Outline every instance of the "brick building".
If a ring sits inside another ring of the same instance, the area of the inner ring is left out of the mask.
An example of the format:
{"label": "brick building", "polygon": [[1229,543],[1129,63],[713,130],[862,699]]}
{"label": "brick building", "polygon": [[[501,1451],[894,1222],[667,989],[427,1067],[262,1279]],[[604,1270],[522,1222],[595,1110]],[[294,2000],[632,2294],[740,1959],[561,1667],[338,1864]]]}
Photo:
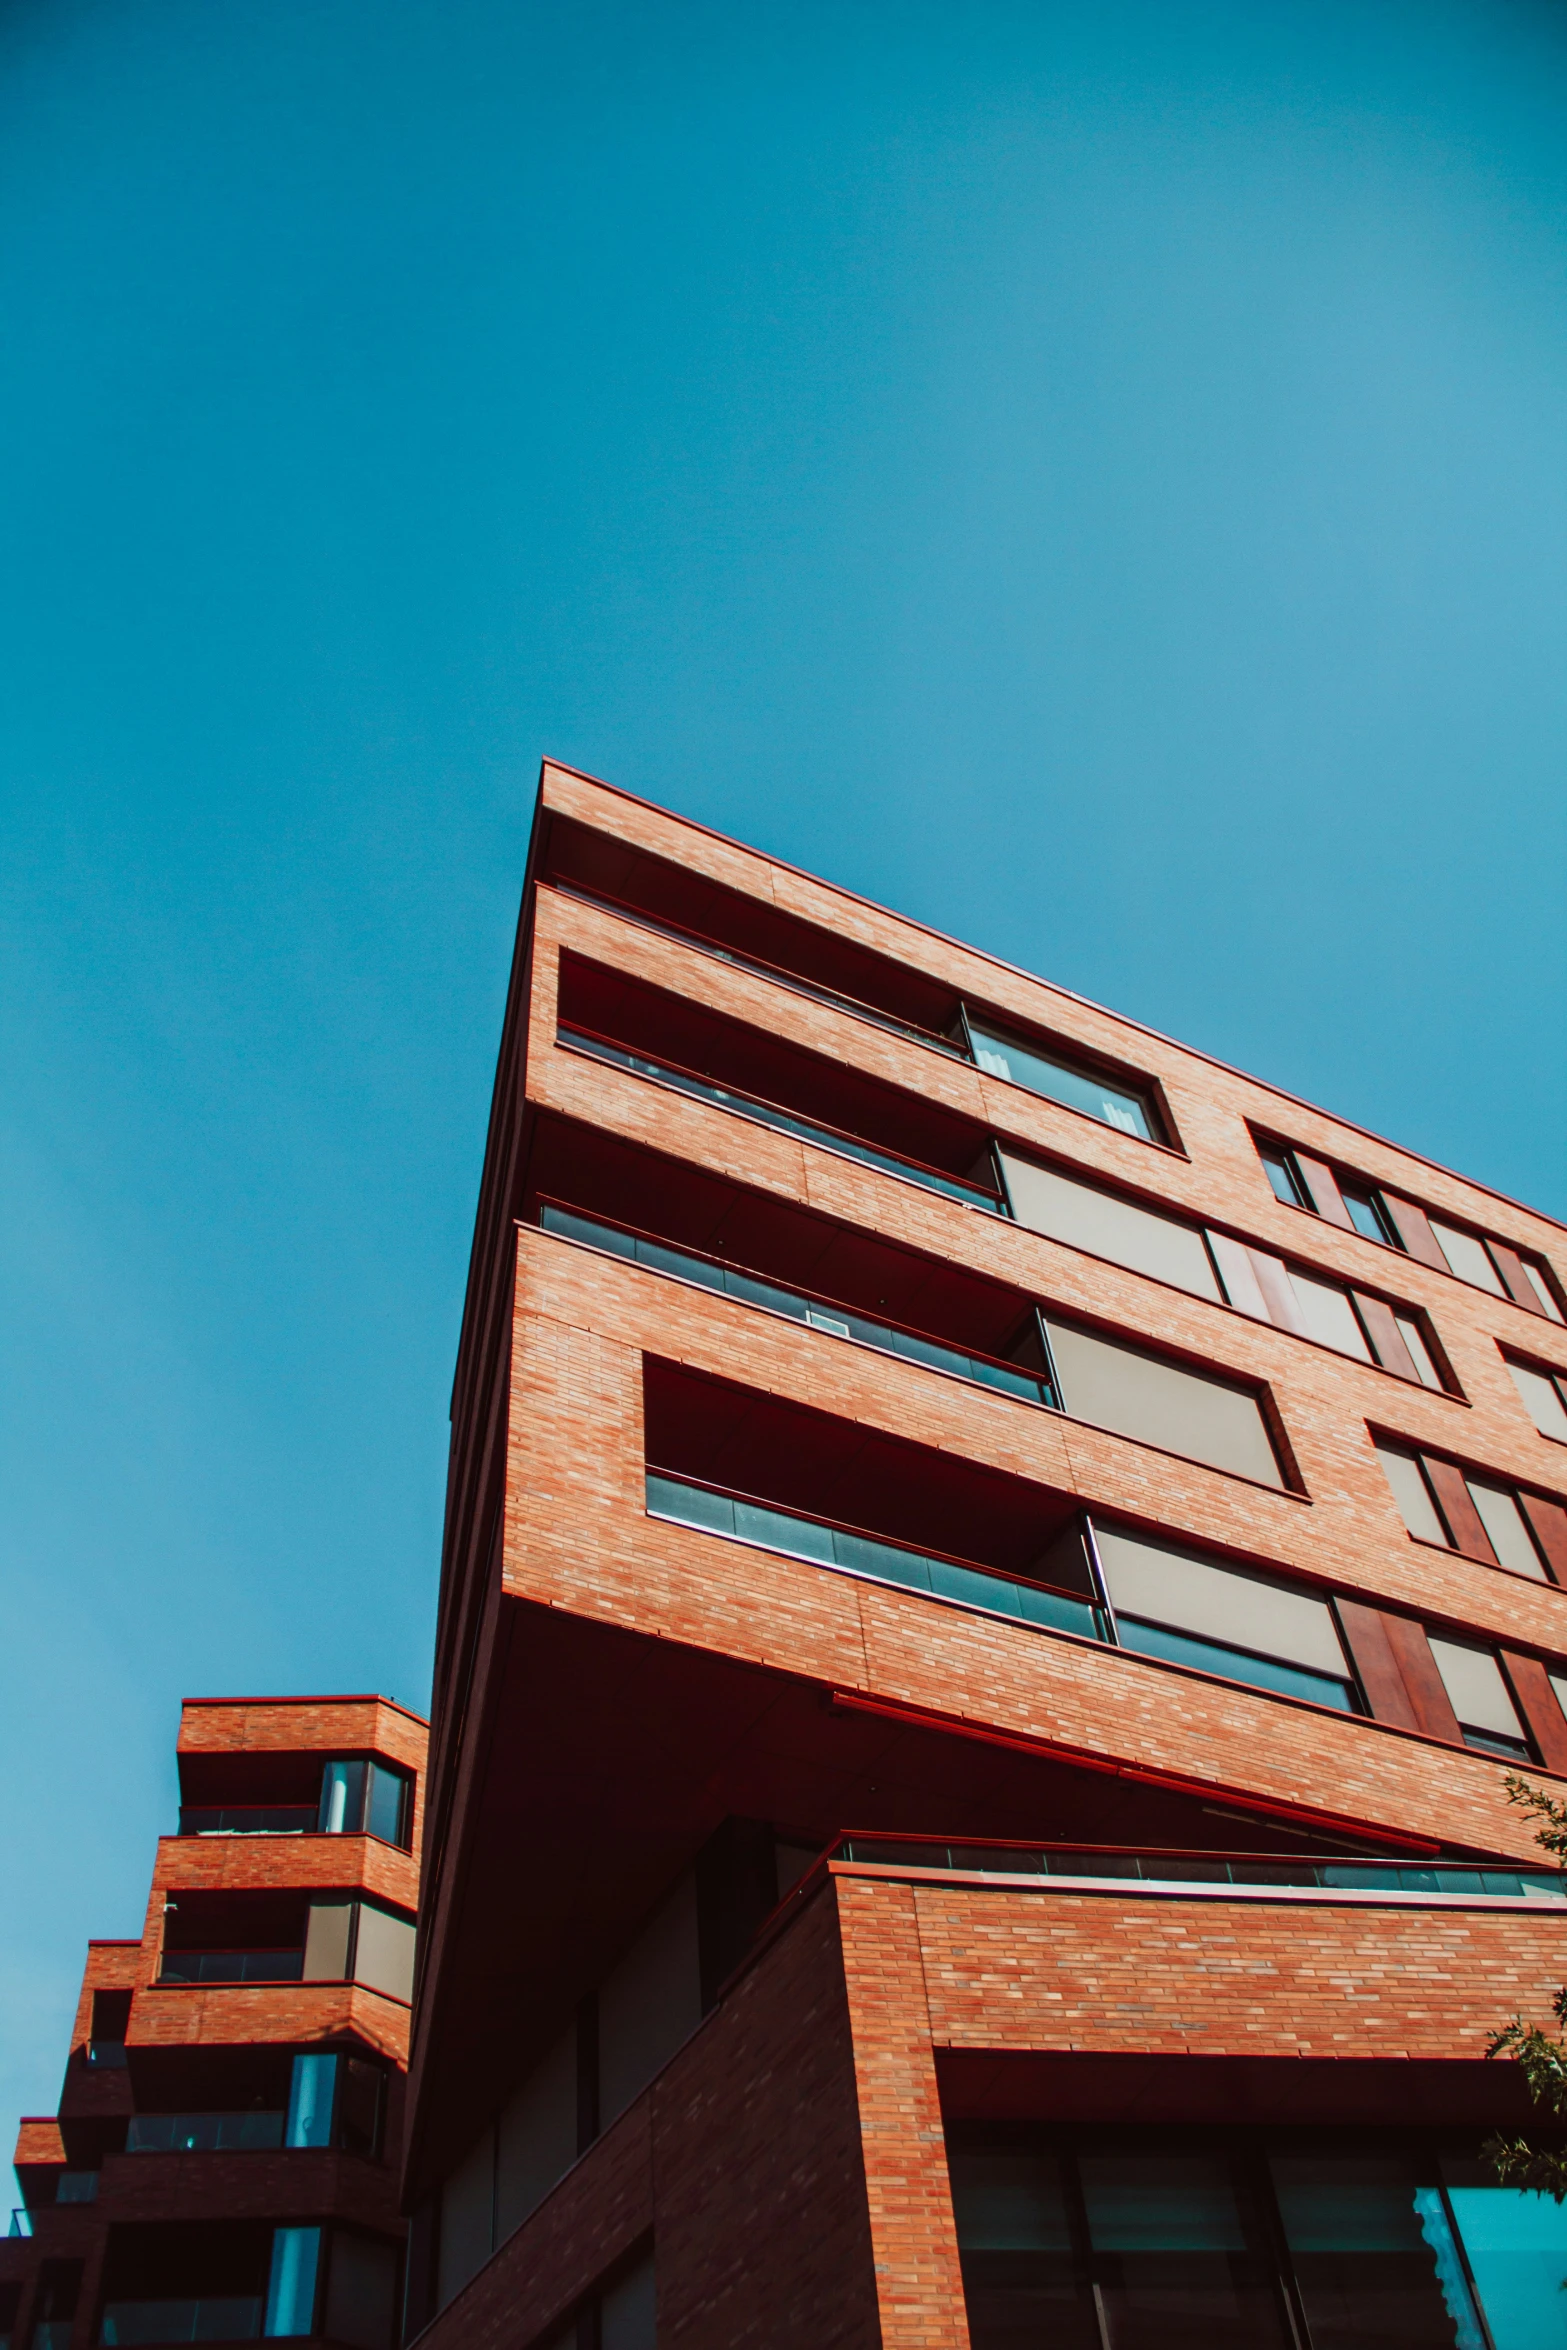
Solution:
{"label": "brick building", "polygon": [[290,2336],[388,2350],[397,2333],[403,2234],[396,2182],[406,2079],[426,1724],[380,1697],[186,1702],[179,1731],[180,1833],[160,1839],[141,1938],[90,1943],[57,2115],[22,2120],[15,2162],[25,2203],[0,2249],[0,2341],[33,2350]]}
{"label": "brick building", "polygon": [[1236,2350],[1521,2350],[1566,2337],[1567,2236],[1554,2209],[1489,2185],[1478,2142],[1523,2113],[1514,2070],[1482,2061],[1489,2032],[1567,1977],[1567,1906],[1504,1782],[1567,1775],[1567,1235],[1552,1221],[1080,999],[587,778],[546,766],[530,855],[457,1364],[404,2192],[411,2216],[405,2330],[433,2350],[731,2350],[737,2345]]}

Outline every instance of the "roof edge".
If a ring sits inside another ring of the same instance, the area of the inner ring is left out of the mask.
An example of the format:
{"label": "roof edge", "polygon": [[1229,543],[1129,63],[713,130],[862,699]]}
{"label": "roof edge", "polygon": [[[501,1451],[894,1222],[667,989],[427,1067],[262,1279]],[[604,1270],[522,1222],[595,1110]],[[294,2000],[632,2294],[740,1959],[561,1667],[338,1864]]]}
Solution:
{"label": "roof edge", "polygon": [[1192,1056],[1212,1068],[1261,1088],[1281,1102],[1331,1120],[1347,1132],[1392,1150],[1487,1197],[1520,1209],[1567,1233],[1567,1220],[1518,1198],[1287,1089],[1086,995],[860,893],[645,796],[546,755],[541,761],[540,788],[546,768],[553,768],[730,848],[760,859],[819,887],[825,887],[867,910],[901,923],[948,948],[976,957],[1002,973],[1048,988],[1065,999],[1121,1023],[1139,1035]]}

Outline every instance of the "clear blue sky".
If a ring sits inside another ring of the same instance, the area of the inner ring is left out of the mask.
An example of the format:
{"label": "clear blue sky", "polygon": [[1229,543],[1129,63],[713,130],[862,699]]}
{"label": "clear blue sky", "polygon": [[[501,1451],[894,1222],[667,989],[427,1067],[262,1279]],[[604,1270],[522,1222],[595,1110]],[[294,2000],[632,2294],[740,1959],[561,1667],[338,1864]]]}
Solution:
{"label": "clear blue sky", "polygon": [[427,1692],[450,1371],[531,794],[546,749],[977,942],[1563,1214],[1567,657],[1567,17],[1521,0],[1151,0],[485,5],[482,0],[13,0],[0,18],[1,1181],[0,1538],[4,1561],[0,2123],[52,2104],[85,1935],[137,1932],[181,1693],[377,1687],[419,1707]]}

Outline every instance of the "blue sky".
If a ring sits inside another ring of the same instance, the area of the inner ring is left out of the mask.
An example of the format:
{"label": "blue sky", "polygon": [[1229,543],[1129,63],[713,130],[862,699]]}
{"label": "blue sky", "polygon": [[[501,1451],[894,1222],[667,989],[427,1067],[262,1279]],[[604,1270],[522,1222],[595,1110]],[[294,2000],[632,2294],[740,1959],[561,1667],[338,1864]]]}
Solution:
{"label": "blue sky", "polygon": [[137,1932],[182,1693],[376,1687],[419,1707],[427,1694],[450,1371],[528,816],[544,751],[741,835],[1288,1086],[1557,1214],[1567,1214],[1562,1038],[1567,705],[1567,18],[1545,6],[1195,0],[504,7],[479,0],[15,0],[0,18],[0,1188],[0,1537],[4,1566],[0,2117],[52,2108],[85,1936]]}

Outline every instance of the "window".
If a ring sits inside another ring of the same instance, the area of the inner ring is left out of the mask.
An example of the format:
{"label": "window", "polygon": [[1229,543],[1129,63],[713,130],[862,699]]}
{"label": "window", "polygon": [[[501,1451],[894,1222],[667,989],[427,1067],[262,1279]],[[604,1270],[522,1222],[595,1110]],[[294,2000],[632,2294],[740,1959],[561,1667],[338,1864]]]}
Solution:
{"label": "window", "polygon": [[1232,2131],[1122,2130],[1065,2134],[1027,2125],[1001,2130],[957,2125],[949,2133],[948,2156],[969,2328],[974,2350],[1017,2350],[1036,2343],[1058,2350],[1277,2350],[1306,2339],[1318,2350],[1483,2350],[1534,2350],[1558,2332],[1567,2253],[1567,2212],[1534,2195],[1493,2185],[1472,2152],[1388,2133],[1331,2139]]}
{"label": "window", "polygon": [[412,1777],[373,1758],[332,1759],[325,1766],[317,1820],[318,1833],[368,1833],[394,1845],[407,1847],[411,1829]]}
{"label": "window", "polygon": [[1516,1388],[1537,1430],[1545,1436],[1567,1443],[1567,1374],[1535,1368],[1504,1358]]}
{"label": "window", "polygon": [[1567,1581],[1567,1512],[1558,1502],[1379,1437],[1374,1446],[1408,1532],[1412,1537],[1538,1580]]}
{"label": "window", "polygon": [[1541,1261],[1494,1237],[1475,1233],[1429,1213],[1408,1199],[1355,1177],[1340,1177],[1328,1165],[1288,1146],[1256,1138],[1259,1157],[1276,1198],[1284,1204],[1303,1208],[1379,1244],[1400,1250],[1473,1286],[1560,1323],[1565,1319],[1554,1281]]}
{"label": "window", "polygon": [[966,1023],[975,1061],[980,1069],[1140,1139],[1162,1143],[1164,1138],[1151,1093],[1061,1059],[968,1018]]}
{"label": "window", "polygon": [[1310,1209],[1311,1204],[1292,1155],[1281,1148],[1259,1145],[1259,1154],[1273,1192],[1282,1204]]}
{"label": "window", "polygon": [[1218,1303],[1223,1298],[1201,1230],[1054,1169],[1001,1150],[998,1154],[1014,1218],[1030,1230]]}
{"label": "window", "polygon": [[1353,1359],[1373,1363],[1394,1375],[1444,1393],[1452,1391],[1433,1354],[1434,1340],[1413,1310],[1288,1264],[1269,1252],[1210,1229],[1206,1237],[1228,1301],[1237,1311],[1311,1339]]}
{"label": "window", "polygon": [[1352,1225],[1361,1235],[1382,1245],[1397,1247],[1401,1245],[1388,1212],[1379,1195],[1374,1190],[1341,1185],[1341,1194]]}
{"label": "window", "polygon": [[1219,1564],[1191,1552],[1095,1522],[1095,1539],[1120,1643],[1125,1647],[1347,1711],[1359,1710],[1355,1687],[1330,1604],[1316,1595]]}
{"label": "window", "polygon": [[281,2143],[294,2150],[336,2146],[370,2157],[379,2152],[385,2077],[379,2067],[363,2059],[338,2052],[311,2051],[293,2056],[290,2093]]}
{"label": "window", "polygon": [[1497,1657],[1490,1651],[1431,1635],[1428,1643],[1467,1745],[1525,1763],[1532,1759],[1531,1750]]}
{"label": "window", "polygon": [[1124,1342],[1044,1317],[1065,1411],[1097,1426],[1259,1483],[1282,1487],[1284,1480],[1257,1394],[1239,1383],[1178,1365]]}

